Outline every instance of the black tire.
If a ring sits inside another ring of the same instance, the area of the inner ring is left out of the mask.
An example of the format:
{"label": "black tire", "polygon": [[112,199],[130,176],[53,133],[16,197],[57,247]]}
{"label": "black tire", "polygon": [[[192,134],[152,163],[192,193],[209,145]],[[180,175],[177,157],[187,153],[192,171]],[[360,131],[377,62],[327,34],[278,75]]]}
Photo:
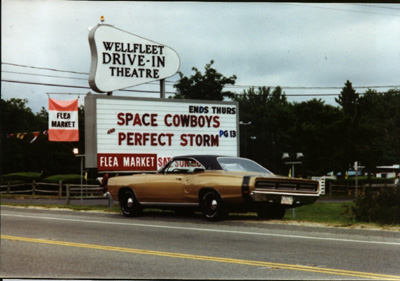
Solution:
{"label": "black tire", "polygon": [[207,220],[212,221],[216,221],[222,219],[226,217],[228,213],[227,212],[223,201],[217,192],[213,191],[208,191],[201,195],[200,205],[204,216]]}
{"label": "black tire", "polygon": [[258,217],[261,219],[268,219],[266,220],[273,219],[283,219],[285,212],[286,211],[284,207],[280,205],[274,205],[270,206],[267,206],[259,207],[257,210]]}
{"label": "black tire", "polygon": [[276,205],[272,207],[271,211],[272,219],[282,219],[284,218],[286,209],[281,205]]}
{"label": "black tire", "polygon": [[266,219],[268,220],[272,218],[272,212],[270,207],[264,206],[263,207],[259,207],[257,210],[257,214],[260,219]]}
{"label": "black tire", "polygon": [[131,217],[138,216],[141,212],[141,208],[132,190],[130,189],[124,189],[120,191],[119,195],[119,199],[121,210],[124,216]]}

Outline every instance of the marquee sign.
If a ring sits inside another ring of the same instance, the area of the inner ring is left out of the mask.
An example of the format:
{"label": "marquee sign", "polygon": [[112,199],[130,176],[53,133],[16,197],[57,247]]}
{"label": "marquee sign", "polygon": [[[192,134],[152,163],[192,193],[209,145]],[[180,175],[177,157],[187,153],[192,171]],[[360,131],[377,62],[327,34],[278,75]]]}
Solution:
{"label": "marquee sign", "polygon": [[214,154],[230,156],[238,156],[239,152],[238,115],[238,102],[229,102],[161,99],[150,99],[92,95],[88,94],[85,99],[85,135],[86,167],[96,168],[100,171],[155,171],[163,165],[173,156],[196,154]]}
{"label": "marquee sign", "polygon": [[130,87],[141,84],[163,79],[172,76],[179,70],[180,62],[178,54],[172,49],[167,46],[148,40],[106,24],[100,24],[89,31],[89,42],[91,53],[91,64],[89,80],[89,84],[92,89],[97,92],[109,92]]}

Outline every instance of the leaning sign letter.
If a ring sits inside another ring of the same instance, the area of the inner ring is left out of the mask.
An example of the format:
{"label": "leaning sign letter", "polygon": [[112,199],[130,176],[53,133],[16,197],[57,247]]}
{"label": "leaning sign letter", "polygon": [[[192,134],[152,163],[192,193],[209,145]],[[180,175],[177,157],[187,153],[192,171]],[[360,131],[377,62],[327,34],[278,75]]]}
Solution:
{"label": "leaning sign letter", "polygon": [[68,142],[75,142],[79,141],[78,113],[78,100],[64,101],[59,101],[49,98],[49,129],[48,133],[49,137],[49,141]]}

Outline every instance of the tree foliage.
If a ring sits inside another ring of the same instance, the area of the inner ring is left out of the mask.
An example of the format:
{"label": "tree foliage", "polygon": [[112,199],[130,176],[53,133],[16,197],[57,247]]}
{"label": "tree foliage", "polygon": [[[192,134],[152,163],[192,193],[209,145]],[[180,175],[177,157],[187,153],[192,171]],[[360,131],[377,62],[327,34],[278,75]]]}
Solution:
{"label": "tree foliage", "polygon": [[314,99],[306,102],[292,104],[295,117],[295,132],[293,132],[292,143],[290,147],[291,151],[300,151],[306,156],[303,160],[304,164],[304,175],[321,175],[333,170],[340,170],[337,153],[338,149],[337,141],[340,134],[340,130],[338,126],[341,114],[338,108],[331,105],[327,105],[321,100]]}
{"label": "tree foliage", "polygon": [[384,94],[373,90],[367,90],[361,99],[359,105],[360,123],[360,127],[358,131],[360,143],[358,149],[360,152],[360,160],[366,164],[370,168],[376,165],[385,165],[389,163],[398,163],[400,156],[400,90],[390,90]]}
{"label": "tree foliage", "polygon": [[345,116],[345,117],[349,118],[354,121],[355,117],[356,119],[358,100],[359,102],[359,93],[358,95],[352,86],[352,84],[348,79],[346,83],[345,82],[345,86],[342,90],[341,93],[338,98],[335,98],[335,101],[343,108],[343,112]]}
{"label": "tree foliage", "polygon": [[385,224],[400,224],[400,185],[395,186],[387,186],[383,189],[377,194],[367,191],[365,195],[358,198],[355,202],[355,206],[351,208],[351,213],[355,220],[362,222],[371,222]]}
{"label": "tree foliage", "polygon": [[305,155],[302,165],[298,167],[296,175],[322,175],[331,171],[342,172],[342,176],[352,165],[357,160],[370,171],[378,165],[389,165],[398,163],[400,156],[400,110],[400,92],[396,90],[380,93],[369,90],[363,95],[357,94],[353,88],[351,82],[347,81],[338,99],[340,107],[325,104],[320,100],[315,99],[299,103],[288,103],[284,94],[278,86],[272,93],[270,88],[249,89],[234,98],[239,102],[240,118],[243,122],[252,122],[250,126],[241,126],[240,135],[241,155],[254,159],[277,173],[286,174],[289,168],[282,165],[281,156],[283,152],[301,152]]}
{"label": "tree foliage", "polygon": [[[37,131],[44,132],[48,127],[48,112],[43,108],[39,113],[35,114],[28,108],[26,99],[17,99],[13,98],[7,101],[1,100],[2,152],[1,151],[2,174],[27,171],[32,172],[40,172],[43,178],[49,174],[64,173],[70,173],[74,172],[79,173],[80,169],[80,160],[76,158],[72,152],[73,147],[80,145],[80,151],[83,151],[83,132],[81,132],[81,143],[49,142],[47,136],[40,134],[34,142],[30,143],[33,138],[32,132]],[[83,108],[79,109],[79,118],[80,128],[83,128],[84,117],[83,116]],[[16,137],[17,133],[27,133],[23,140]],[[10,138],[10,134],[15,135]]]}
{"label": "tree foliage", "polygon": [[214,62],[212,59],[207,65],[206,63],[204,75],[197,68],[193,67],[192,69],[195,73],[189,77],[184,76],[183,73],[179,72],[180,80],[173,86],[176,88],[177,92],[174,97],[178,99],[191,99],[214,100],[222,100],[225,98],[232,98],[234,94],[229,91],[224,91],[224,87],[227,85],[235,85],[236,76],[226,77],[220,73],[215,70],[212,66]]}
{"label": "tree foliage", "polygon": [[[241,125],[240,132],[241,156],[251,158],[274,171],[277,167],[277,160],[281,156],[276,152],[286,149],[290,142],[290,136],[293,129],[293,123],[294,117],[290,110],[290,105],[287,100],[280,87],[276,87],[272,92],[270,88],[262,87],[257,89],[251,88],[243,92],[243,94],[235,96],[234,100],[239,102],[239,111],[240,120],[244,123],[252,122],[250,125]],[[250,137],[256,137],[255,139]]]}

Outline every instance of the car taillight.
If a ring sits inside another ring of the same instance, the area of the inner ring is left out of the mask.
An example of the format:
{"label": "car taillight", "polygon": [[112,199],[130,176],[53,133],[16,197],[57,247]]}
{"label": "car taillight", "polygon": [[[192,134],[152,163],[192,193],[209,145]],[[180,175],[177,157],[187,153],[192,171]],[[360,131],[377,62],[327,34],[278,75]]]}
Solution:
{"label": "car taillight", "polygon": [[247,201],[248,200],[250,199],[250,193],[249,184],[250,178],[249,176],[245,176],[243,179],[241,191],[242,191],[242,195],[243,199]]}

